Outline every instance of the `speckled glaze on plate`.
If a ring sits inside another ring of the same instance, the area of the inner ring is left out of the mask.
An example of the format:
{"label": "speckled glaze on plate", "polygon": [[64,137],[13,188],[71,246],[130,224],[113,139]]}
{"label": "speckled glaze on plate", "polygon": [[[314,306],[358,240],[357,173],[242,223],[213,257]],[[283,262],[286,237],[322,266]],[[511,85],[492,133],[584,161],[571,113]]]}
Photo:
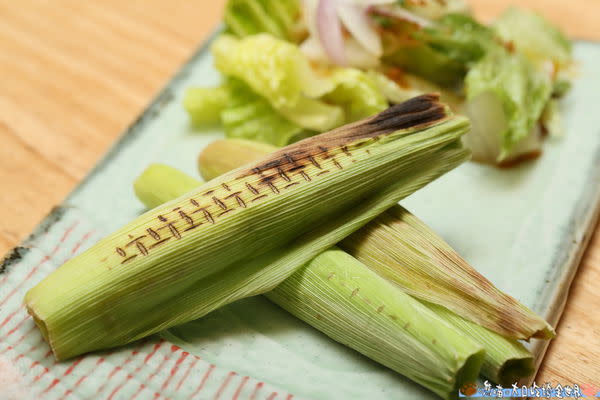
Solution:
{"label": "speckled glaze on plate", "polygon": [[[132,181],[151,162],[164,162],[196,176],[196,158],[202,147],[223,135],[217,127],[199,132],[192,131],[180,103],[184,89],[194,85],[205,86],[218,83],[219,78],[205,45],[197,52],[70,197],[47,218],[23,244],[15,249],[0,270],[0,353],[12,357],[32,388],[50,398],[61,398],[66,392],[73,398],[151,398],[162,396],[171,398],[274,399],[304,398],[319,399],[433,399],[437,397],[401,376],[340,345],[261,297],[244,300],[223,308],[199,320],[174,328],[157,338],[111,352],[91,355],[54,365],[41,338],[21,306],[23,293],[64,261],[87,248],[97,240],[144,211],[132,192]],[[600,81],[596,73],[600,60],[600,45],[581,41],[574,47],[580,73],[570,94],[562,102],[566,137],[546,140],[543,157],[507,171],[473,163],[465,164],[404,201],[403,205],[424,220],[490,280],[556,325],[569,287],[598,212],[600,201]],[[531,345],[540,363],[547,343],[535,340]]]}

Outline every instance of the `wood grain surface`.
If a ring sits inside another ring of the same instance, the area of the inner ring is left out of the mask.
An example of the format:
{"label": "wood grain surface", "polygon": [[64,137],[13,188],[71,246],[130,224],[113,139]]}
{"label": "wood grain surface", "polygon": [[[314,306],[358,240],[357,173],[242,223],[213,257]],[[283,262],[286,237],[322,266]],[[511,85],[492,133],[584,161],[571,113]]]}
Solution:
{"label": "wood grain surface", "polygon": [[[0,256],[19,243],[55,205],[59,204],[96,163],[102,155],[219,22],[224,0],[105,0],[98,2],[71,0],[0,0]],[[551,345],[536,381],[600,385],[600,292],[597,288],[600,281],[600,229],[596,229],[572,287],[564,315],[558,327],[558,336]],[[472,0],[476,14],[489,21],[510,3],[537,9],[575,37],[600,41],[597,19],[600,15],[600,0],[561,1],[557,0]]]}

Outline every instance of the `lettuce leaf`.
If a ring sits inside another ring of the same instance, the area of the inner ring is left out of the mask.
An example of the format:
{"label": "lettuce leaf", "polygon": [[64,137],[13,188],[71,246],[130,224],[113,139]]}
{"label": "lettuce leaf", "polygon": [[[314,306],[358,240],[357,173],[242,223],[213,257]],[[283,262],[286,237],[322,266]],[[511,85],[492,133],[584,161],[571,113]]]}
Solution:
{"label": "lettuce leaf", "polygon": [[331,78],[336,88],[332,91],[323,97],[327,102],[343,106],[345,113],[345,123],[353,122],[367,117],[382,111],[388,107],[388,103],[374,80],[366,73],[360,70],[351,68],[337,68],[332,73]]}
{"label": "lettuce leaf", "polygon": [[[512,53],[499,46],[489,51],[477,64],[470,69],[465,79],[465,90],[467,98],[467,114],[473,122],[473,127],[465,140],[473,152],[474,158],[488,162],[505,162],[527,152],[537,151],[539,145],[537,124],[552,92],[552,83],[549,75],[539,72],[526,57],[518,53]],[[537,140],[531,141],[535,135]]]}
{"label": "lettuce leaf", "polygon": [[494,32],[489,28],[481,24],[468,15],[460,14],[449,14],[444,16],[436,23],[434,27],[425,28],[422,32],[416,32],[414,36],[426,42],[428,46],[452,59],[464,64],[468,65],[480,59],[489,48],[496,45]]}
{"label": "lettuce leaf", "polygon": [[332,80],[318,75],[311,67],[307,59],[297,46],[263,33],[240,39],[224,34],[216,40],[212,48],[216,67],[225,75],[242,80],[257,94],[267,99],[274,108],[291,120],[308,129],[319,131],[326,131],[344,123],[343,110],[339,107],[329,105],[317,99],[334,90],[335,86]]}
{"label": "lettuce leaf", "polygon": [[541,16],[534,12],[515,8],[509,8],[494,24],[495,29],[500,37],[506,42],[512,43],[516,50],[524,54],[534,62],[541,62],[549,60],[556,64],[557,66],[564,67],[570,64],[572,60],[572,47],[571,43],[562,32]]}
{"label": "lettuce leaf", "polygon": [[324,132],[332,129],[344,124],[344,112],[342,108],[338,106],[328,104],[320,100],[308,98],[300,98],[298,102],[293,106],[283,106],[278,108],[278,111],[288,119],[305,128],[319,132]]}
{"label": "lettuce leaf", "polygon": [[318,76],[312,69],[307,59],[296,46],[267,34],[262,33],[241,39],[236,38],[230,35],[222,35],[216,39],[212,47],[212,51],[216,68],[226,76],[230,76],[243,80],[258,94],[268,99],[274,107],[287,106],[295,106],[303,96],[311,98],[316,98],[333,90],[333,85],[328,79]]}
{"label": "lettuce leaf", "polygon": [[218,123],[220,120],[220,113],[227,105],[229,101],[229,93],[227,87],[223,86],[209,88],[192,87],[187,90],[184,96],[183,103],[184,108],[187,112],[193,125],[198,126]]}
{"label": "lettuce leaf", "polygon": [[348,68],[333,68],[319,72],[313,69],[304,54],[294,45],[265,34],[258,34],[240,40],[228,35],[224,35],[216,40],[213,46],[213,54],[217,68],[225,75],[243,81],[258,95],[266,99],[275,110],[292,122],[303,128],[320,132],[329,130],[348,122],[354,121],[381,111],[387,107],[387,102],[371,78],[364,71]]}
{"label": "lettuce leaf", "polygon": [[239,37],[243,37],[260,33],[268,33],[277,38],[292,41],[296,41],[299,34],[297,26],[300,12],[300,7],[299,0],[279,0],[275,1],[265,0],[228,0],[224,13],[224,20],[228,30],[232,32]]}
{"label": "lettuce leaf", "polygon": [[295,136],[304,132],[301,127],[289,120],[274,109],[267,100],[253,92],[244,82],[234,79],[230,79],[228,85],[230,102],[220,115],[226,137],[252,140],[272,144],[279,147],[284,146],[291,142]]}
{"label": "lettuce leaf", "polygon": [[560,137],[564,136],[564,128],[559,107],[558,100],[552,97],[547,103],[542,114],[541,119],[541,123],[548,135],[552,137]]}
{"label": "lettuce leaf", "polygon": [[419,28],[405,21],[394,21],[391,27],[384,30],[384,41],[385,55],[384,60],[387,64],[401,67],[412,73],[443,86],[454,86],[460,84],[469,67],[483,57],[489,49],[497,46],[494,31],[480,24],[468,15],[460,14],[449,14],[442,17],[430,26]]}
{"label": "lettuce leaf", "polygon": [[431,48],[423,43],[413,43],[409,42],[398,46],[394,51],[388,54],[384,55],[383,61],[387,64],[397,66],[409,72],[422,77],[435,83],[442,86],[449,87],[458,85],[465,75],[467,70],[465,65],[450,58],[444,54]]}

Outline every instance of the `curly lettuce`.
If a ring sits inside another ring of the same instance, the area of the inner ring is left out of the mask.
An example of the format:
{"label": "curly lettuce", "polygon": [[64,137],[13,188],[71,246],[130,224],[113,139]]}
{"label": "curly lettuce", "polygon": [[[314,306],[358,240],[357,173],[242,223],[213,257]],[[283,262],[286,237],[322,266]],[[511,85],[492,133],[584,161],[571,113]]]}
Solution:
{"label": "curly lettuce", "polygon": [[345,123],[353,122],[367,117],[382,111],[388,107],[388,103],[373,78],[366,73],[360,70],[351,68],[336,68],[331,75],[331,79],[335,86],[333,91],[324,96],[324,99],[330,103],[343,106],[345,113]]}
{"label": "curly lettuce", "polygon": [[471,17],[463,14],[448,14],[426,27],[415,27],[415,25],[403,20],[392,20],[389,28],[383,28],[385,55],[384,60],[387,64],[398,66],[410,72],[443,86],[454,86],[459,85],[470,67],[484,56],[489,48],[495,46],[494,32],[489,28],[480,24]]}
{"label": "curly lettuce", "polygon": [[472,129],[465,140],[473,152],[473,158],[481,161],[503,163],[525,155],[539,152],[540,137],[538,123],[552,92],[552,83],[549,75],[540,73],[524,55],[517,53],[512,53],[500,46],[488,52],[477,64],[470,69],[465,79],[465,91],[467,98],[466,111],[473,123]]}
{"label": "curly lettuce", "polygon": [[327,79],[316,74],[312,69],[307,59],[296,46],[267,34],[257,34],[242,39],[238,39],[230,35],[222,35],[211,45],[216,68],[226,76],[230,76],[243,80],[257,93],[267,98],[276,108],[282,106],[293,106],[304,96],[311,98],[319,97],[333,89],[333,84]]}
{"label": "curly lettuce", "polygon": [[222,110],[220,117],[226,137],[232,138],[253,140],[281,147],[291,142],[295,136],[301,134],[303,129],[277,112],[267,100],[253,92],[246,84],[238,80],[231,79],[228,83],[229,96],[230,100],[228,106]]}
{"label": "curly lettuce", "polygon": [[364,72],[356,69],[342,68],[328,69],[320,72],[312,68],[306,57],[296,46],[267,34],[258,34],[240,40],[229,35],[224,35],[216,40],[213,46],[213,54],[216,66],[224,75],[241,80],[257,94],[266,99],[275,110],[292,122],[303,128],[320,132],[332,129],[345,123],[354,121],[384,110],[387,105],[385,98],[378,90],[372,79]]}
{"label": "curly lettuce", "polygon": [[265,98],[279,112],[292,121],[308,129],[320,131],[326,131],[344,123],[343,110],[339,107],[330,105],[317,99],[332,91],[336,86],[330,79],[317,75],[297,46],[263,33],[240,39],[224,34],[216,40],[212,47],[216,68],[225,75],[242,80],[257,94]]}
{"label": "curly lettuce", "polygon": [[218,86],[220,87],[209,88],[193,87],[186,90],[183,101],[183,105],[188,114],[193,126],[199,126],[213,124],[220,122],[220,117],[221,113],[227,106],[230,100],[229,96],[229,92],[226,86]]}
{"label": "curly lettuce", "polygon": [[275,1],[265,0],[229,0],[226,4],[223,17],[228,30],[239,37],[244,37],[260,33],[267,33],[280,39],[291,41],[295,41],[299,34],[298,22],[300,11],[300,7],[299,0],[279,0]]}
{"label": "curly lettuce", "polygon": [[517,51],[522,53],[535,62],[543,62],[547,60],[551,61],[560,67],[565,67],[572,62],[572,47],[571,43],[562,32],[541,16],[534,12],[515,8],[509,8],[493,25],[497,33],[502,40],[513,45]]}

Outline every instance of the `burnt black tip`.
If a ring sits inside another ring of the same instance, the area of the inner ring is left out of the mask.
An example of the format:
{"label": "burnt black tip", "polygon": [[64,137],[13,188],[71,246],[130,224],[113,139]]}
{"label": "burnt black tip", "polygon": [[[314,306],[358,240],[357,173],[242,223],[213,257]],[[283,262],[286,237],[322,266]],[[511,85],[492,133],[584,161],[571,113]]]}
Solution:
{"label": "burnt black tip", "polygon": [[418,96],[399,104],[394,105],[383,111],[374,117],[369,123],[369,125],[375,125],[379,131],[391,131],[410,128],[425,124],[431,123],[445,118],[447,115],[444,105],[439,102],[439,94],[433,93]]}

